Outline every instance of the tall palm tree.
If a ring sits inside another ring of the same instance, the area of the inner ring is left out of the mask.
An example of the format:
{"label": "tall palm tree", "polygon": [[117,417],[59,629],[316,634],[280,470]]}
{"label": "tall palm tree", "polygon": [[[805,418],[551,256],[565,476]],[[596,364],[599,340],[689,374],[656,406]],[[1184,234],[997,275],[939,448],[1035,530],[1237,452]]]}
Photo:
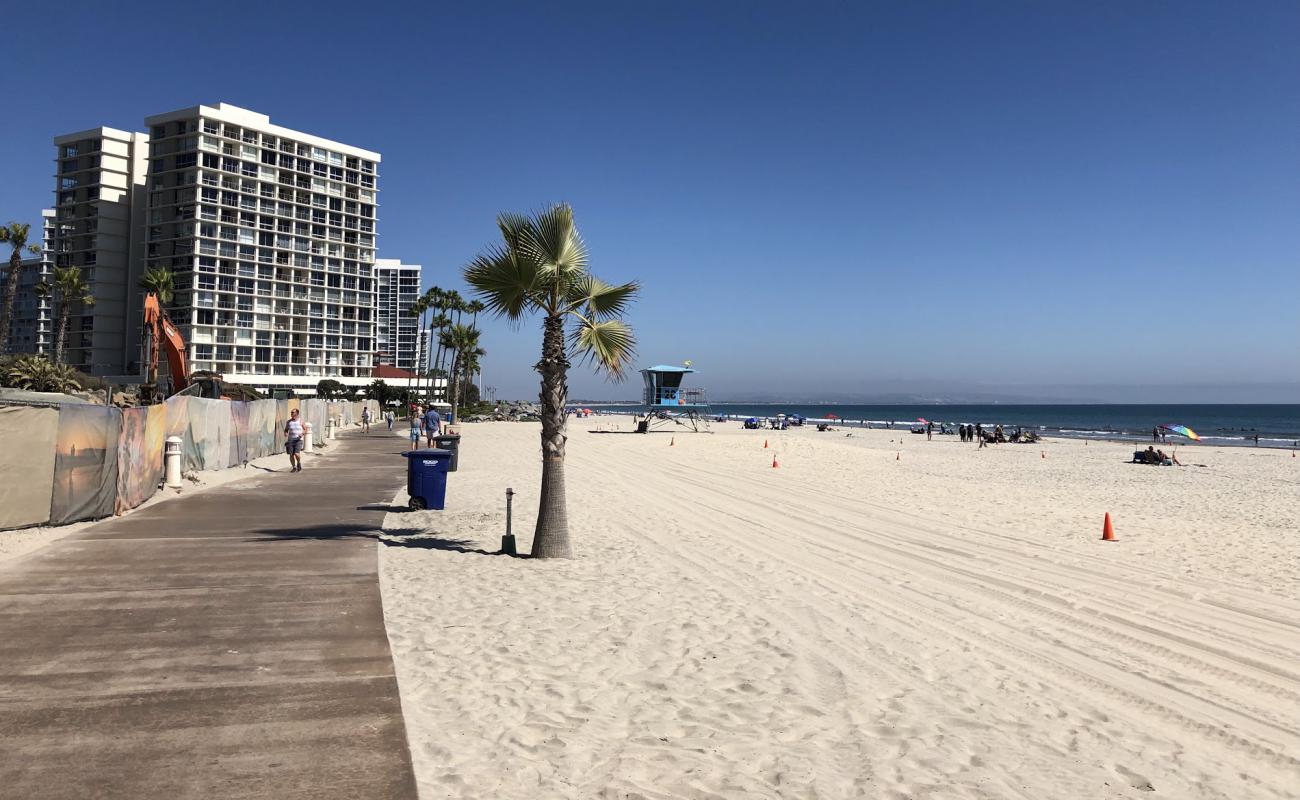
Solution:
{"label": "tall palm tree", "polygon": [[[154,267],[147,270],[137,283],[138,287],[155,295],[161,312],[165,319],[165,308],[174,300],[174,277],[172,272],[164,267]],[[151,330],[149,338],[150,352],[148,356],[147,385],[153,389],[157,384],[157,369],[160,346],[160,336],[154,335],[156,331]],[[145,325],[150,324],[146,318]]]}
{"label": "tall palm tree", "polygon": [[172,272],[164,267],[156,267],[148,269],[138,282],[138,287],[156,295],[160,305],[164,308],[174,300],[174,277]]}
{"label": "tall palm tree", "polygon": [[480,370],[480,358],[487,353],[478,343],[479,330],[471,329],[474,335],[472,343],[460,351],[461,374],[460,389],[462,396],[468,397],[469,389],[473,386],[474,375]]}
{"label": "tall palm tree", "polygon": [[533,558],[572,557],[568,528],[564,472],[567,377],[571,355],[617,381],[625,377],[636,346],[631,328],[621,319],[640,289],[636,282],[610,286],[588,272],[588,253],[576,227],[571,207],[560,203],[532,217],[502,213],[497,220],[504,243],[491,246],[465,267],[465,279],[490,311],[517,324],[535,312],[543,317],[542,354],[535,367],[541,378],[543,474],[532,551]]}
{"label": "tall palm tree", "polygon": [[54,269],[52,288],[41,283],[37,293],[47,297],[51,289],[59,294],[59,315],[54,346],[54,363],[61,364],[63,360],[68,322],[73,304],[80,304],[85,307],[93,306],[95,300],[80,268],[76,267],[67,267]]}
{"label": "tall palm tree", "polygon": [[443,345],[450,354],[450,366],[448,372],[448,385],[450,389],[451,420],[455,421],[459,400],[460,390],[463,384],[462,379],[465,368],[467,355],[473,358],[474,352],[483,353],[478,345],[479,331],[475,328],[461,324],[454,324],[441,335]]}
{"label": "tall palm tree", "polygon": [[9,348],[14,305],[20,283],[20,279],[23,268],[22,259],[23,253],[40,254],[39,246],[27,244],[31,226],[25,223],[11,222],[7,226],[0,227],[0,242],[8,243],[11,247],[8,276],[6,281],[3,304],[0,308],[0,353],[6,352]]}
{"label": "tall palm tree", "polygon": [[[427,294],[417,299],[406,311],[408,316],[421,320],[430,306]],[[397,331],[396,325],[392,324],[390,328],[389,339],[389,349],[393,351],[390,355],[393,359],[393,363],[397,363],[395,347],[394,348]],[[419,337],[417,335],[414,346],[417,361],[418,359]],[[412,385],[412,378],[408,376],[408,393],[410,393]],[[412,370],[412,375],[418,375],[417,370]]]}

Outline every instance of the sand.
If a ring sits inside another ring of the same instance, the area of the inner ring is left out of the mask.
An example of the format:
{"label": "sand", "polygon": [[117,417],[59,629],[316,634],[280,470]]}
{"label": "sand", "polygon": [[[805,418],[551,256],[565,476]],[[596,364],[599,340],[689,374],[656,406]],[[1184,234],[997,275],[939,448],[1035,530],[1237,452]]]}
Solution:
{"label": "sand", "polygon": [[[1285,451],[1180,447],[1184,469],[1128,465],[1132,446],[1065,441],[989,448],[895,432],[741,431],[733,422],[712,435],[587,433],[587,428],[631,428],[625,416],[572,423],[566,468],[575,560],[544,563],[498,556],[506,486],[516,489],[514,528],[526,552],[535,516],[540,471],[537,424],[487,423],[464,426],[462,470],[452,475],[448,511],[387,514],[390,544],[379,551],[386,615],[422,798],[539,798],[1295,797],[1300,790],[1300,608],[1296,538],[1300,522],[1300,461]],[[1103,513],[1112,513],[1119,542],[1100,542]]]}

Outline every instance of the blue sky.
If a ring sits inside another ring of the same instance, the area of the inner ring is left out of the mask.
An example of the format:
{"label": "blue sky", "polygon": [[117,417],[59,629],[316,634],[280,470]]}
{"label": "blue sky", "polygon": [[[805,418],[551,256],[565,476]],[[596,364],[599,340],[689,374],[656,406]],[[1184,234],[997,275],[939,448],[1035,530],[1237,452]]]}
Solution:
{"label": "blue sky", "polygon": [[[34,220],[52,198],[52,135],[99,125],[140,130],[144,116],[204,102],[226,101],[271,115],[273,122],[382,152],[379,254],[426,265],[426,280],[459,287],[460,267],[495,236],[494,215],[564,200],[573,204],[597,274],[612,281],[640,279],[646,288],[632,315],[642,364],[693,360],[714,396],[824,392],[876,394],[926,387],[1082,386],[1080,396],[1110,395],[1114,386],[1144,386],[1152,400],[1216,400],[1214,385],[1262,383],[1258,401],[1300,401],[1300,14],[1300,4],[1078,3],[834,3],[276,4],[74,4],[22,4],[5,15],[14,36],[0,55],[15,104],[0,124],[7,176],[0,184],[0,219]],[[502,397],[535,398],[540,326],[486,322],[484,376]],[[570,381],[574,397],[632,397],[637,391],[575,370]]]}

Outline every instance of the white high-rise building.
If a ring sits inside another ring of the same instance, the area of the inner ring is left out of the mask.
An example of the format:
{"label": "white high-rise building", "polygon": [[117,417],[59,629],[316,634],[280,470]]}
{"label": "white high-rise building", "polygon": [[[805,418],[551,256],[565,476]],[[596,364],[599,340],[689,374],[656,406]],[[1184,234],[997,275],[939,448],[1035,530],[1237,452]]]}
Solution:
{"label": "white high-rise building", "polygon": [[53,266],[81,268],[95,298],[94,308],[76,308],[69,322],[64,361],[92,375],[123,373],[137,356],[139,295],[133,288],[138,280],[142,245],[139,232],[149,141],[145,134],[101,127],[55,137],[56,157],[56,196],[55,215],[49,243]]}
{"label": "white high-rise building", "polygon": [[390,365],[410,371],[423,371],[420,360],[422,344],[420,320],[407,312],[417,302],[421,294],[421,265],[402,264],[399,259],[378,259],[375,265],[377,286],[376,327],[376,363]]}
{"label": "white high-rise building", "polygon": [[376,294],[375,263],[378,153],[273,125],[268,116],[223,103],[197,106],[146,118],[151,146],[143,266],[169,268],[175,276],[176,297],[168,313],[187,341],[190,369],[221,372],[226,380],[265,389],[286,388],[310,394],[319,380],[329,377],[357,387],[369,384],[376,343],[375,318]]}

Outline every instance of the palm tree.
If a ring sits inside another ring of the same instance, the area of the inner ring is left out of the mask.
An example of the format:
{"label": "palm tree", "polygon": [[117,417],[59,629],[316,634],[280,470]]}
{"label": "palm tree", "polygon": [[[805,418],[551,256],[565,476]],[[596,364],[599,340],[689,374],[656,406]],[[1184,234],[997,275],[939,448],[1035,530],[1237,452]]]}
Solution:
{"label": "palm tree", "polygon": [[72,305],[78,303],[86,307],[94,306],[95,300],[80,268],[76,267],[67,267],[54,269],[52,287],[43,283],[38,286],[38,294],[47,297],[53,288],[59,294],[59,315],[54,346],[54,363],[59,364],[63,363],[63,356],[66,340],[67,328]]}
{"label": "palm tree", "polygon": [[451,364],[448,372],[450,389],[451,421],[455,421],[458,407],[460,390],[467,357],[476,358],[475,353],[482,355],[483,351],[478,347],[479,331],[475,328],[461,324],[454,324],[441,335],[441,342],[450,354]]}
{"label": "palm tree", "polygon": [[[406,311],[408,316],[421,320],[430,306],[428,293],[415,301]],[[393,364],[397,362],[395,347],[398,327],[394,324],[390,326],[389,341],[390,356],[393,360]],[[414,345],[417,361],[418,359],[419,337],[417,335]],[[411,383],[412,379],[408,376],[408,394],[411,390]],[[418,376],[418,370],[411,370],[412,374]]]}
{"label": "palm tree", "polygon": [[485,350],[477,344],[478,333],[477,329],[471,329],[475,332],[473,345],[462,350],[460,354],[461,367],[463,378],[460,383],[462,396],[468,397],[469,391],[473,386],[474,376],[480,369],[480,358],[486,354]]}
{"label": "palm tree", "polygon": [[23,269],[22,256],[25,251],[31,254],[40,254],[39,246],[27,244],[31,225],[24,223],[10,222],[8,226],[0,227],[0,242],[7,242],[12,249],[9,261],[9,268],[5,290],[3,304],[0,308],[0,353],[8,350],[10,342],[13,311]]}
{"label": "palm tree", "polygon": [[146,271],[138,283],[138,287],[156,295],[160,306],[165,307],[171,303],[174,298],[174,281],[172,272],[164,267],[155,267]]}
{"label": "palm tree", "polygon": [[632,330],[621,318],[640,289],[636,282],[610,286],[588,272],[586,248],[574,223],[571,206],[560,203],[532,217],[503,213],[496,219],[505,243],[489,247],[465,268],[465,279],[490,311],[517,324],[535,311],[543,316],[542,357],[535,366],[541,377],[543,474],[532,552],[534,558],[571,557],[564,475],[567,375],[571,354],[617,381],[625,376],[635,350]]}

